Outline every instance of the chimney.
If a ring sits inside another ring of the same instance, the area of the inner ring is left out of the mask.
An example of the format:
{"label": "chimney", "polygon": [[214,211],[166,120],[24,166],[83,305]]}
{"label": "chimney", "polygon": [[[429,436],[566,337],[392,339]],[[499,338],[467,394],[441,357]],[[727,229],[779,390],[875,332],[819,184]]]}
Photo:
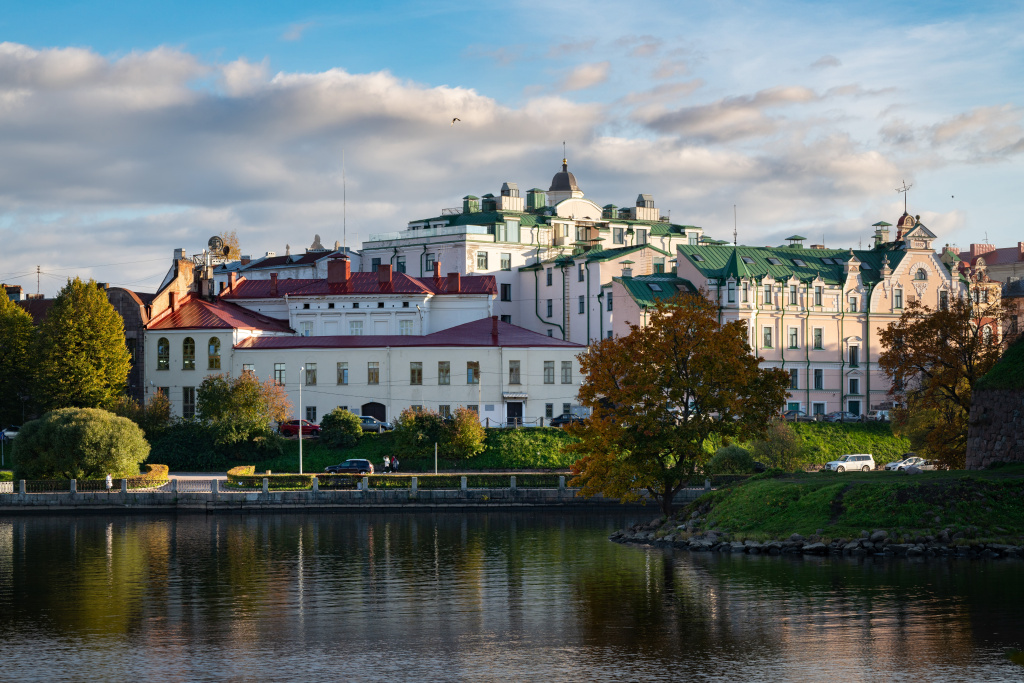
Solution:
{"label": "chimney", "polygon": [[1017,254],[1018,261],[1024,261],[1024,242],[1018,242],[1018,256]]}
{"label": "chimney", "polygon": [[378,284],[390,284],[392,280],[392,268],[391,264],[381,264],[378,268],[377,272],[378,276]]}
{"label": "chimney", "polygon": [[491,328],[492,342],[496,344],[498,337],[498,316],[491,316],[491,320],[492,324]]}
{"label": "chimney", "polygon": [[248,265],[251,261],[251,255],[241,255],[240,258],[241,265],[244,266]]}
{"label": "chimney", "polygon": [[440,263],[436,261],[433,265],[433,277],[435,281],[440,280]]}
{"label": "chimney", "polygon": [[169,294],[169,305],[172,312],[176,311],[178,307],[178,293],[172,290]]}
{"label": "chimney", "polygon": [[350,266],[350,260],[344,256],[335,256],[328,260],[327,269],[327,280],[329,284],[335,284],[346,283],[349,281],[351,273]]}
{"label": "chimney", "polygon": [[447,274],[447,287],[448,293],[460,293],[460,273],[456,272],[452,272]]}
{"label": "chimney", "polygon": [[185,258],[185,251],[182,247],[174,250],[174,260],[181,260]]}
{"label": "chimney", "polygon": [[228,279],[228,291],[232,292],[236,284],[237,280],[237,273],[234,271],[230,271]]}
{"label": "chimney", "polygon": [[278,273],[272,272],[270,275],[270,294],[273,298],[278,296]]}

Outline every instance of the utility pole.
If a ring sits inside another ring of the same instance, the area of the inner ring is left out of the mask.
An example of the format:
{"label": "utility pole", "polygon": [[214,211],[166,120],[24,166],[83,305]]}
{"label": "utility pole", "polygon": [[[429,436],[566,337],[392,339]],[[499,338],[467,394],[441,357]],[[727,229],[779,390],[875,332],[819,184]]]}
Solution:
{"label": "utility pole", "polygon": [[37,280],[37,295],[41,294],[40,293],[40,267],[38,264],[36,268]]}

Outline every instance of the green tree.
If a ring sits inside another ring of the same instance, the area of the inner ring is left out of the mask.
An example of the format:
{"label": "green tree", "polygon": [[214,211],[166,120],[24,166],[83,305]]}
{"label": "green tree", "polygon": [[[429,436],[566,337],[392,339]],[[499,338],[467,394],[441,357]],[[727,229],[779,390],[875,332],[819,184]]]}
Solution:
{"label": "green tree", "polygon": [[714,435],[746,438],[760,434],[784,403],[789,375],[778,369],[761,369],[747,342],[748,329],[742,321],[720,323],[717,307],[704,296],[679,294],[658,304],[645,327],[631,325],[629,335],[594,343],[579,358],[584,379],[578,400],[593,412],[585,422],[568,428],[581,442],[565,447],[580,458],[573,466],[573,486],[581,486],[583,495],[600,493],[625,500],[637,500],[643,490],[657,500],[666,516],[671,514],[673,497],[711,456],[704,445]]}
{"label": "green tree", "polygon": [[320,424],[321,429],[320,442],[328,446],[336,448],[351,448],[358,444],[363,432],[360,420],[358,416],[346,409],[339,407],[333,410],[322,418]]}
{"label": "green tree", "polygon": [[32,349],[35,330],[31,316],[23,309],[5,296],[0,296],[0,427],[5,427],[9,424],[19,424],[24,421],[24,406],[29,394],[32,375]]}
{"label": "green tree", "polygon": [[452,420],[446,421],[441,446],[449,457],[467,459],[482,453],[486,447],[485,443],[486,433],[477,413],[467,408],[458,407],[452,416]]}
{"label": "green tree", "polygon": [[425,457],[433,453],[435,443],[441,444],[445,442],[447,436],[444,421],[436,411],[428,410],[414,410],[408,408],[403,410],[394,422],[394,429],[392,435],[393,449],[401,456],[410,458]]}
{"label": "green tree", "polygon": [[159,440],[172,421],[170,403],[169,398],[162,392],[157,392],[151,396],[149,402],[143,405],[126,395],[117,398],[110,409],[114,414],[130,419],[142,428],[148,441],[153,445]]}
{"label": "green tree", "polygon": [[803,439],[790,425],[780,420],[773,420],[768,426],[764,435],[751,443],[751,454],[753,459],[763,463],[768,467],[792,472],[796,468],[803,450]]}
{"label": "green tree", "polygon": [[115,477],[136,476],[139,472],[139,466],[149,454],[150,447],[142,430],[132,421],[101,409],[89,408],[64,408],[46,413],[39,419],[26,423],[15,440],[12,457],[16,479],[74,479],[99,478],[109,474]]}
{"label": "green tree", "polygon": [[718,449],[713,457],[709,460],[705,469],[709,474],[745,474],[754,472],[754,461],[749,451],[737,445],[733,444]]}
{"label": "green tree", "polygon": [[125,343],[123,320],[94,281],[84,282],[77,277],[68,282],[55,299],[39,330],[36,348],[37,368],[32,396],[44,411],[67,407],[109,407],[124,390],[130,367],[130,356]]}
{"label": "green tree", "polygon": [[204,379],[197,391],[197,417],[213,431],[215,443],[240,456],[245,445],[277,448],[278,443],[273,430],[273,423],[288,419],[291,409],[291,405],[283,388],[270,380],[261,383],[252,372],[243,372],[239,377],[233,378],[226,374],[210,375]]}

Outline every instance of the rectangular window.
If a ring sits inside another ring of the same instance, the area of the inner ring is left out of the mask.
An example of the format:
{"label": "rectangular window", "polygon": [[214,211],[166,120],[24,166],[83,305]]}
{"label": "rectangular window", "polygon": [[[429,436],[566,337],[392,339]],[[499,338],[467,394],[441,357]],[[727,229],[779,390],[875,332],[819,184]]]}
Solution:
{"label": "rectangular window", "polygon": [[479,362],[471,361],[467,363],[467,384],[473,385],[474,384],[479,384],[480,378],[480,366]]}
{"label": "rectangular window", "polygon": [[636,239],[635,244],[639,246],[647,243],[647,230],[636,230]]}
{"label": "rectangular window", "polygon": [[248,363],[246,363],[242,365],[242,372],[244,373],[249,372],[254,373],[254,364]]}
{"label": "rectangular window", "polygon": [[427,274],[432,274],[434,266],[436,262],[436,257],[434,253],[428,253],[425,257],[425,270]]}
{"label": "rectangular window", "polygon": [[736,302],[736,285],[735,281],[730,280],[727,285],[727,303],[732,304]]}
{"label": "rectangular window", "polygon": [[360,320],[353,320],[349,322],[349,332],[350,336],[361,336],[363,333],[363,322]]}
{"label": "rectangular window", "polygon": [[286,383],[286,367],[285,363],[274,363],[274,382],[279,386],[284,386]]}
{"label": "rectangular window", "polygon": [[947,291],[939,291],[939,306],[940,310],[947,310],[949,306],[949,297]]}
{"label": "rectangular window", "polygon": [[689,233],[688,236],[688,244],[691,245],[697,245],[698,243],[698,237],[697,235],[693,233]]}
{"label": "rectangular window", "polygon": [[511,271],[512,267],[511,262],[511,253],[500,253],[501,270],[506,271]]}
{"label": "rectangular window", "polygon": [[789,335],[789,348],[794,349],[799,348],[798,339],[798,328],[794,327],[790,327],[788,331]]}
{"label": "rectangular window", "polygon": [[571,403],[563,403],[562,406],[562,414],[571,414]]}
{"label": "rectangular window", "polygon": [[377,272],[381,263],[381,258],[371,258],[371,272]]}
{"label": "rectangular window", "polygon": [[903,308],[903,289],[894,289],[894,307],[898,309]]}
{"label": "rectangular window", "polygon": [[315,386],[317,383],[317,363],[305,363],[305,382],[306,386]]}
{"label": "rectangular window", "polygon": [[578,300],[578,313],[582,315],[585,311],[585,299],[584,295],[579,295]]}
{"label": "rectangular window", "polygon": [[555,384],[555,361],[544,361],[543,373],[544,380],[544,384]]}
{"label": "rectangular window", "polygon": [[183,388],[182,416],[186,419],[190,419],[195,416],[196,406],[196,392],[195,387],[189,386]]}
{"label": "rectangular window", "polygon": [[585,263],[582,262],[578,264],[578,281],[582,283],[585,279]]}
{"label": "rectangular window", "polygon": [[313,328],[313,323],[308,321],[301,322],[301,335],[307,337],[311,336]]}
{"label": "rectangular window", "polygon": [[511,316],[512,315],[501,315],[500,317],[500,321],[504,323],[510,324],[512,323]]}
{"label": "rectangular window", "polygon": [[359,302],[355,302],[352,304],[352,308],[354,309],[358,309],[360,308],[360,304]]}
{"label": "rectangular window", "polygon": [[550,319],[553,315],[553,299],[547,299],[546,306],[546,317]]}
{"label": "rectangular window", "polygon": [[813,381],[815,390],[824,390],[823,369],[815,369],[813,372]]}
{"label": "rectangular window", "polygon": [[305,406],[305,419],[310,422],[315,424],[317,419],[317,408],[314,406]]}
{"label": "rectangular window", "polygon": [[607,332],[607,339],[612,339],[613,337],[613,332],[614,331],[610,330],[608,331]]}
{"label": "rectangular window", "polygon": [[658,258],[653,260],[653,273],[665,273],[665,258]]}
{"label": "rectangular window", "polygon": [[552,286],[553,282],[553,271],[550,267],[546,269],[546,286]]}
{"label": "rectangular window", "polygon": [[423,381],[423,366],[422,362],[410,362],[410,385],[422,385]]}
{"label": "rectangular window", "polygon": [[368,379],[367,383],[371,385],[375,385],[379,384],[380,374],[379,362],[368,362]]}
{"label": "rectangular window", "polygon": [[817,416],[820,415],[825,415],[826,411],[826,403],[822,402],[813,403],[813,415]]}
{"label": "rectangular window", "polygon": [[858,378],[849,378],[849,394],[854,395],[859,395],[860,391],[859,390],[860,387]]}
{"label": "rectangular window", "polygon": [[764,305],[769,306],[773,304],[772,297],[772,286],[769,284],[764,286]]}
{"label": "rectangular window", "polygon": [[414,320],[399,320],[399,334],[402,336],[409,336],[413,335],[413,330]]}
{"label": "rectangular window", "polygon": [[772,327],[763,327],[763,342],[762,344],[763,348],[772,348]]}
{"label": "rectangular window", "polygon": [[789,387],[791,390],[795,390],[799,389],[799,371],[796,369],[790,369],[790,383]]}
{"label": "rectangular window", "polygon": [[561,366],[561,384],[572,384],[573,378],[572,365],[572,361],[562,361]]}
{"label": "rectangular window", "polygon": [[857,296],[850,296],[848,299],[848,312],[857,312],[858,308],[857,307]]}
{"label": "rectangular window", "polygon": [[476,404],[469,404],[465,406],[469,410],[475,413],[479,414],[479,406]]}
{"label": "rectangular window", "polygon": [[551,403],[545,403],[545,417],[549,419],[554,417],[553,404]]}
{"label": "rectangular window", "polygon": [[509,360],[509,375],[508,384],[520,384],[520,360]]}
{"label": "rectangular window", "polygon": [[798,305],[797,287],[796,285],[789,285],[789,305]]}
{"label": "rectangular window", "polygon": [[619,245],[623,245],[625,243],[624,238],[624,228],[617,227],[612,229],[613,235],[613,244]]}
{"label": "rectangular window", "polygon": [[823,349],[823,328],[813,328],[813,345],[814,349]]}
{"label": "rectangular window", "polygon": [[745,281],[742,285],[741,303],[749,303],[749,285]]}
{"label": "rectangular window", "polygon": [[396,266],[395,270],[399,273],[406,273],[406,260],[404,256],[398,256],[396,260]]}
{"label": "rectangular window", "polygon": [[553,329],[547,329],[547,336],[549,337],[553,337]]}
{"label": "rectangular window", "polygon": [[485,272],[488,268],[488,253],[484,251],[477,252],[477,269]]}
{"label": "rectangular window", "polygon": [[849,346],[849,365],[852,367],[859,367],[859,346]]}
{"label": "rectangular window", "polygon": [[450,361],[440,361],[438,364],[438,385],[450,385]]}
{"label": "rectangular window", "polygon": [[347,362],[337,362],[337,385],[347,385],[349,382],[349,370]]}
{"label": "rectangular window", "polygon": [[161,394],[165,397],[169,397],[170,396],[169,387],[158,387],[157,386],[156,391],[157,394]]}
{"label": "rectangular window", "polygon": [[509,302],[512,300],[511,293],[511,284],[504,283],[500,285],[500,300],[503,301]]}
{"label": "rectangular window", "polygon": [[451,406],[447,404],[440,404],[438,412],[440,417],[447,419],[451,417]]}
{"label": "rectangular window", "polygon": [[607,311],[613,311],[613,293],[610,288],[607,293]]}
{"label": "rectangular window", "polygon": [[815,286],[814,291],[814,306],[823,306],[823,286]]}

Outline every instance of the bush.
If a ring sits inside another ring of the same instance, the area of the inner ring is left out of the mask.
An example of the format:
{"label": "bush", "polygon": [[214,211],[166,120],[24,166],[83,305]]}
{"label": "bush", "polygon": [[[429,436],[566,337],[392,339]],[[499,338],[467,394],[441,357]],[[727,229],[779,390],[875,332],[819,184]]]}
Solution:
{"label": "bush", "polygon": [[751,454],[755,460],[762,462],[768,467],[788,471],[792,471],[800,460],[804,447],[802,438],[786,422],[777,421],[770,423],[763,438],[751,442]]}
{"label": "bush", "polygon": [[320,424],[321,429],[320,442],[331,447],[343,449],[353,447],[358,444],[363,432],[359,417],[348,410],[339,407],[322,417]]}
{"label": "bush", "polygon": [[430,410],[420,410],[404,409],[395,421],[393,434],[392,438],[395,450],[403,457],[414,458],[432,455],[435,443],[442,444],[446,442],[447,434],[449,427],[437,412]]}
{"label": "bush", "polygon": [[284,389],[271,380],[260,383],[252,372],[244,372],[238,377],[233,378],[226,374],[206,376],[197,391],[197,414],[201,422],[211,430],[219,451],[237,458],[251,459],[251,447],[281,452],[280,438],[275,433],[271,423],[288,419],[291,407]]}
{"label": "bush", "polygon": [[212,430],[198,421],[199,420],[177,420],[167,427],[159,439],[153,443],[150,458],[155,461],[166,463],[169,467],[178,471],[198,471],[203,472],[223,470],[227,463],[227,458],[218,450]]}
{"label": "bush", "polygon": [[110,409],[115,414],[132,420],[143,430],[148,441],[152,443],[159,439],[171,422],[170,402],[167,396],[162,392],[154,393],[147,404],[141,405],[133,399],[127,396],[122,396],[117,399]]}
{"label": "bush", "polygon": [[715,454],[707,463],[706,469],[709,474],[748,474],[754,472],[754,460],[749,451],[737,445],[733,444],[719,448]]}
{"label": "bush", "polygon": [[233,467],[227,471],[227,483],[226,488],[262,488],[263,479],[268,479],[268,488],[280,490],[297,489],[307,489],[312,487],[312,481],[318,475],[312,474],[255,474],[255,465]]}
{"label": "bush", "polygon": [[477,413],[466,408],[460,407],[455,412],[452,420],[445,425],[445,437],[444,444],[445,452],[451,457],[465,459],[477,455],[485,450],[485,440],[486,432],[480,421]]}
{"label": "bush", "polygon": [[142,473],[136,476],[128,477],[128,488],[143,488],[159,486],[165,483],[169,477],[169,470],[168,466],[160,464],[144,464]]}
{"label": "bush", "polygon": [[74,479],[101,478],[108,474],[119,478],[139,475],[139,465],[149,455],[150,447],[141,428],[130,420],[101,409],[91,408],[63,408],[44,414],[40,419],[26,423],[15,440],[12,456],[15,479]]}

